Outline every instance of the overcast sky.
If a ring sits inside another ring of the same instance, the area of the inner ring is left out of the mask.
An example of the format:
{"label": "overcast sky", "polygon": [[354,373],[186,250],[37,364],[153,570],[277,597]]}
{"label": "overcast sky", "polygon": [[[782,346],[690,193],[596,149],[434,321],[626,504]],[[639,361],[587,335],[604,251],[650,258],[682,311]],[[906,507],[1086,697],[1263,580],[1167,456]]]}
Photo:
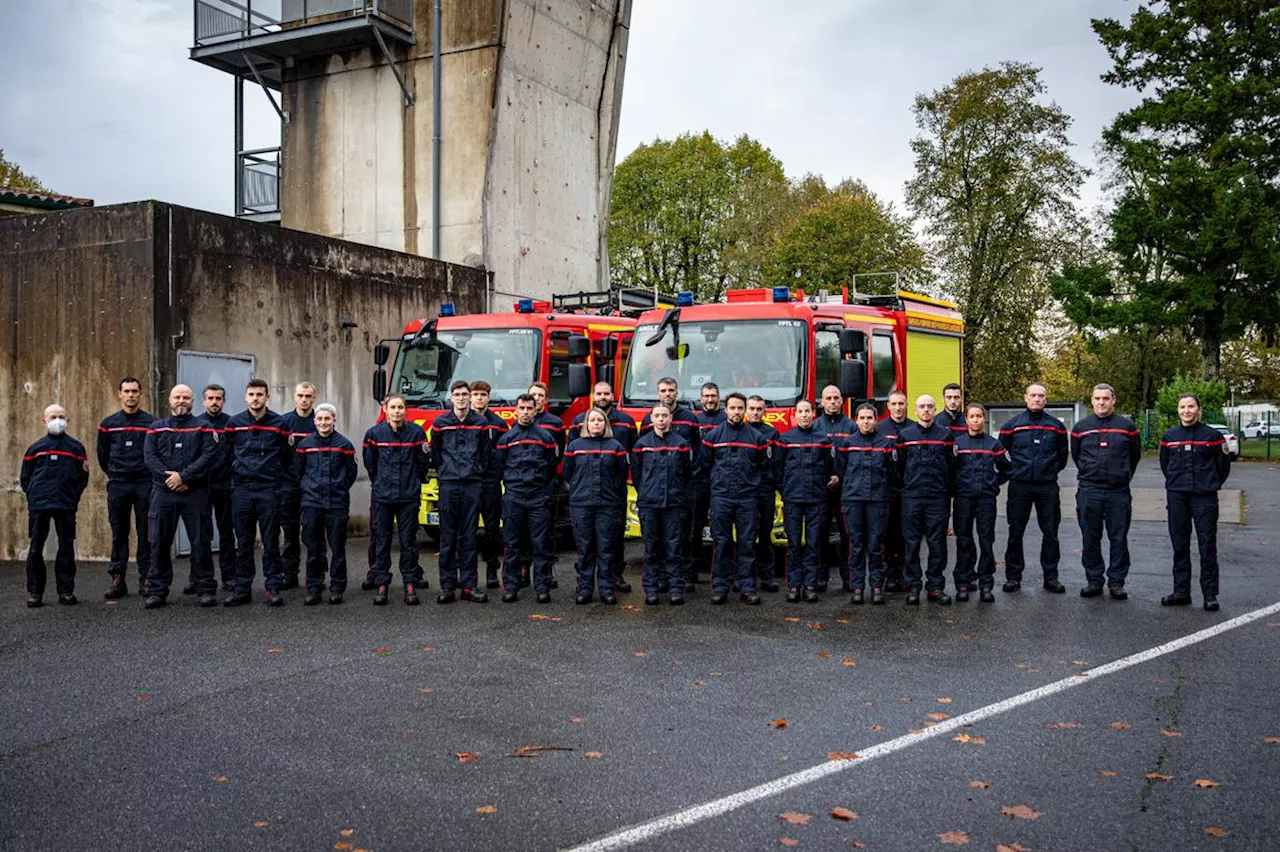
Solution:
{"label": "overcast sky", "polygon": [[[706,0],[634,0],[618,153],[619,160],[644,141],[707,129],[724,140],[746,133],[773,150],[793,178],[813,171],[833,183],[854,176],[900,206],[903,185],[913,172],[909,141],[916,133],[910,109],[915,94],[943,87],[957,75],[1010,59],[1042,66],[1049,96],[1076,120],[1070,133],[1078,161],[1094,166],[1093,145],[1116,113],[1137,101],[1135,95],[1100,82],[1109,61],[1088,25],[1091,17],[1129,18],[1134,0]],[[9,157],[57,192],[92,197],[100,204],[152,198],[228,213],[232,202],[232,85],[230,77],[186,59],[192,36],[192,0],[16,0],[0,27],[0,145]],[[251,90],[250,146],[274,144],[275,116],[260,91]],[[1084,190],[1086,206],[1097,201],[1096,178]]]}

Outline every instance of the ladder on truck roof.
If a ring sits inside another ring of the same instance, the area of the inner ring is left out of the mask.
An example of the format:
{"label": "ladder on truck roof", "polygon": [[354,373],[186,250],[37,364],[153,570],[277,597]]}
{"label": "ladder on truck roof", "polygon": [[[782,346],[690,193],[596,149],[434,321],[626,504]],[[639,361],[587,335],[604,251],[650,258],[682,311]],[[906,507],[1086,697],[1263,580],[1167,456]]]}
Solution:
{"label": "ladder on truck roof", "polygon": [[551,297],[554,310],[565,312],[578,312],[637,317],[644,312],[652,309],[674,307],[676,303],[675,297],[636,288],[615,288],[608,291],[582,291],[577,293],[555,294]]}

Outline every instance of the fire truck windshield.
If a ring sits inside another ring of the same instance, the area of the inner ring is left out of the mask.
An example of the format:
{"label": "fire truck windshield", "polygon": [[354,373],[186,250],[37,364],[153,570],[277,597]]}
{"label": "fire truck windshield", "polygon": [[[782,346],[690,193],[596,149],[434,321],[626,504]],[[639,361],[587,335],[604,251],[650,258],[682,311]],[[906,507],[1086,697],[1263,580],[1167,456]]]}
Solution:
{"label": "fire truck windshield", "polygon": [[656,324],[637,327],[624,389],[624,404],[637,406],[656,403],[657,385],[662,377],[671,376],[679,380],[679,400],[696,405],[699,399],[701,385],[709,381],[719,385],[721,397],[735,391],[748,395],[757,394],[765,398],[771,407],[790,407],[800,398],[805,386],[807,328],[804,322],[791,319],[770,320],[684,321],[678,324],[678,348],[671,332],[652,347],[642,344],[657,328]]}
{"label": "fire truck windshield", "polygon": [[403,395],[409,407],[446,408],[450,402],[449,386],[456,380],[472,381],[485,380],[492,386],[491,403],[513,405],[518,395],[525,393],[537,376],[541,334],[538,330],[529,328],[475,329],[443,330],[420,340],[411,349],[408,338],[401,345],[392,375],[390,387],[393,392]]}

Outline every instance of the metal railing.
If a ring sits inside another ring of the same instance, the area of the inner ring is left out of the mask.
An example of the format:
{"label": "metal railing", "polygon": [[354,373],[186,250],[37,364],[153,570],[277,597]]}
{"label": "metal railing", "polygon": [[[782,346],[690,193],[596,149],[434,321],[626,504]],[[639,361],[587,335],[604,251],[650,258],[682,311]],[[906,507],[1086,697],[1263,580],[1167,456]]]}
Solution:
{"label": "metal railing", "polygon": [[241,216],[276,214],[280,213],[281,149],[277,147],[240,151],[237,156],[239,195],[236,215]]}
{"label": "metal railing", "polygon": [[221,42],[280,32],[307,25],[357,17],[378,17],[411,32],[413,27],[413,0],[241,0],[194,0],[194,40],[197,48]]}

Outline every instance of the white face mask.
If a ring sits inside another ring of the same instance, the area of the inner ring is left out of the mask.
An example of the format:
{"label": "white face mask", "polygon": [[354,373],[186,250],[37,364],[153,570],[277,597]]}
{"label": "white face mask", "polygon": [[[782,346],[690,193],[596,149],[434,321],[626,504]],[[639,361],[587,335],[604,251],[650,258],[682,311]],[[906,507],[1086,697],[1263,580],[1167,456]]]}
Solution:
{"label": "white face mask", "polygon": [[67,425],[67,420],[63,418],[53,418],[47,422],[47,430],[50,435],[56,436],[61,435],[65,432]]}

